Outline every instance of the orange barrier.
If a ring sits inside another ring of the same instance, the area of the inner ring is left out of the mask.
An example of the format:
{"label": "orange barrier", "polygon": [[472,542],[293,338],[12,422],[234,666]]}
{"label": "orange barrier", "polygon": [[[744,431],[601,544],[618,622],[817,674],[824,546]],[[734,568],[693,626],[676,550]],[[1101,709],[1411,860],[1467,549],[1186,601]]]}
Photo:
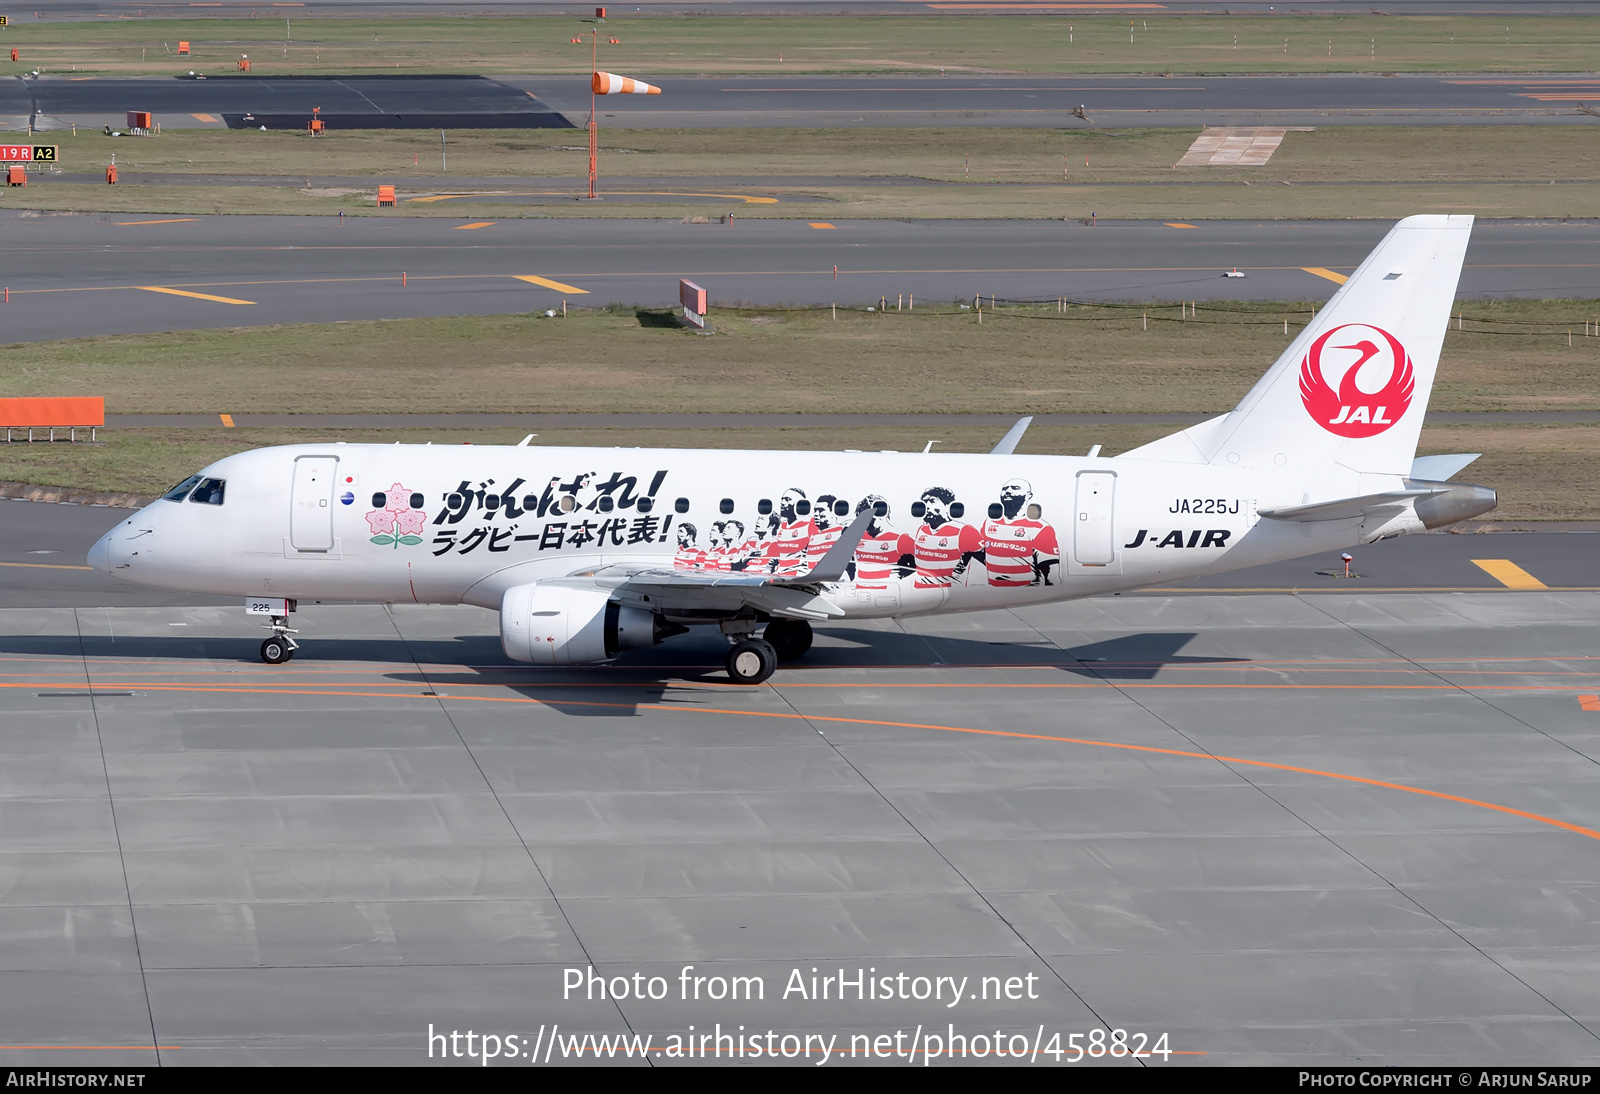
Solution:
{"label": "orange barrier", "polygon": [[180,41],[178,45],[178,56],[186,56],[190,55],[190,43],[187,41]]}
{"label": "orange barrier", "polygon": [[251,71],[251,63],[246,55],[241,57],[241,59],[237,62],[239,71],[247,73]]}
{"label": "orange barrier", "polygon": [[107,184],[115,184],[118,179],[118,167],[113,163],[107,165],[106,172],[106,180]]}
{"label": "orange barrier", "polygon": [[27,177],[25,168],[19,165],[12,165],[7,168],[7,182],[8,186],[27,186]]}
{"label": "orange barrier", "polygon": [[152,113],[147,111],[127,111],[126,116],[126,125],[131,128],[148,130],[152,128]]}
{"label": "orange barrier", "polygon": [[19,60],[19,51],[17,47],[13,47],[11,50],[11,59],[14,63]]}
{"label": "orange barrier", "polygon": [[392,207],[396,205],[395,188],[393,185],[380,185],[378,189],[377,204],[380,207],[388,206]]}
{"label": "orange barrier", "polygon": [[91,441],[95,436],[95,429],[104,424],[104,397],[13,397],[0,399],[0,424],[6,428],[6,442],[11,443],[13,428],[28,428],[28,442],[33,442],[33,429],[48,428],[50,441],[54,441],[55,428],[69,428],[69,438],[75,440],[76,428],[87,427],[91,429]]}

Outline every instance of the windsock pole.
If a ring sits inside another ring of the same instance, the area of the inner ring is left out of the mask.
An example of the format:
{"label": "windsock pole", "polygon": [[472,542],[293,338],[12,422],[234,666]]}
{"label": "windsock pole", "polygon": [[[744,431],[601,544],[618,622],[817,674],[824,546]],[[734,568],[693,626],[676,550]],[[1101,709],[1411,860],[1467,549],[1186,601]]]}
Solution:
{"label": "windsock pole", "polygon": [[589,199],[596,199],[595,185],[597,176],[597,125],[595,104],[596,94],[594,89],[595,75],[597,71],[597,30],[591,29],[591,111],[588,125],[589,147]]}

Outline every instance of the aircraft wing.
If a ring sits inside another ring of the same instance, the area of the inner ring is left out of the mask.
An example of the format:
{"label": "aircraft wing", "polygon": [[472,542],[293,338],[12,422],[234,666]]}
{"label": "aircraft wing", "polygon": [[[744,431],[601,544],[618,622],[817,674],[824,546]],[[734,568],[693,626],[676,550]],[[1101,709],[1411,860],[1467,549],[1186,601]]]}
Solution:
{"label": "aircraft wing", "polygon": [[1282,508],[1258,510],[1262,518],[1294,522],[1322,521],[1363,517],[1373,509],[1403,505],[1413,500],[1437,495],[1449,491],[1425,489],[1408,489]]}
{"label": "aircraft wing", "polygon": [[807,574],[784,576],[669,568],[656,565],[618,564],[545,583],[598,585],[611,589],[646,590],[657,602],[679,600],[699,605],[744,603],[773,614],[792,618],[823,619],[845,614],[818,595],[822,584],[841,580],[856,550],[871,525],[874,515],[870,509],[861,513]]}

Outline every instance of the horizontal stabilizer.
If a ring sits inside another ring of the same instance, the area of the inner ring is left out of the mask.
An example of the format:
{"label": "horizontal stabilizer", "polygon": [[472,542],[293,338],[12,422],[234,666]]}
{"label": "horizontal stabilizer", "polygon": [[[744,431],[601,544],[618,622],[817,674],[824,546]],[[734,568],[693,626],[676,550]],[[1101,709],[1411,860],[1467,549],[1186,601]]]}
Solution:
{"label": "horizontal stabilizer", "polygon": [[1414,499],[1429,497],[1446,491],[1425,489],[1394,491],[1291,507],[1259,511],[1262,518],[1295,522],[1319,521],[1358,518],[1375,508],[1402,505]]}
{"label": "horizontal stabilizer", "polygon": [[1018,420],[1004,436],[991,450],[990,455],[1009,455],[1014,453],[1016,448],[1032,421],[1033,417],[1029,416]]}
{"label": "horizontal stabilizer", "polygon": [[1457,454],[1416,457],[1413,461],[1409,478],[1414,479],[1436,481],[1447,481],[1482,455],[1481,454]]}

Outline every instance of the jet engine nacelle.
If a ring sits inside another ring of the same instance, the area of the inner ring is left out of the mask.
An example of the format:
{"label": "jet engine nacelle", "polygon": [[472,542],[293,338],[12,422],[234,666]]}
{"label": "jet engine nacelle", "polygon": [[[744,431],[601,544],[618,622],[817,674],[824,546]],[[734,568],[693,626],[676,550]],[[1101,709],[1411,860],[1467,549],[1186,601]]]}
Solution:
{"label": "jet engine nacelle", "polygon": [[608,660],[623,650],[653,646],[664,636],[653,613],[612,600],[607,591],[546,584],[530,584],[509,588],[503,596],[500,611],[501,646],[508,657],[516,661],[550,665],[579,664]]}

